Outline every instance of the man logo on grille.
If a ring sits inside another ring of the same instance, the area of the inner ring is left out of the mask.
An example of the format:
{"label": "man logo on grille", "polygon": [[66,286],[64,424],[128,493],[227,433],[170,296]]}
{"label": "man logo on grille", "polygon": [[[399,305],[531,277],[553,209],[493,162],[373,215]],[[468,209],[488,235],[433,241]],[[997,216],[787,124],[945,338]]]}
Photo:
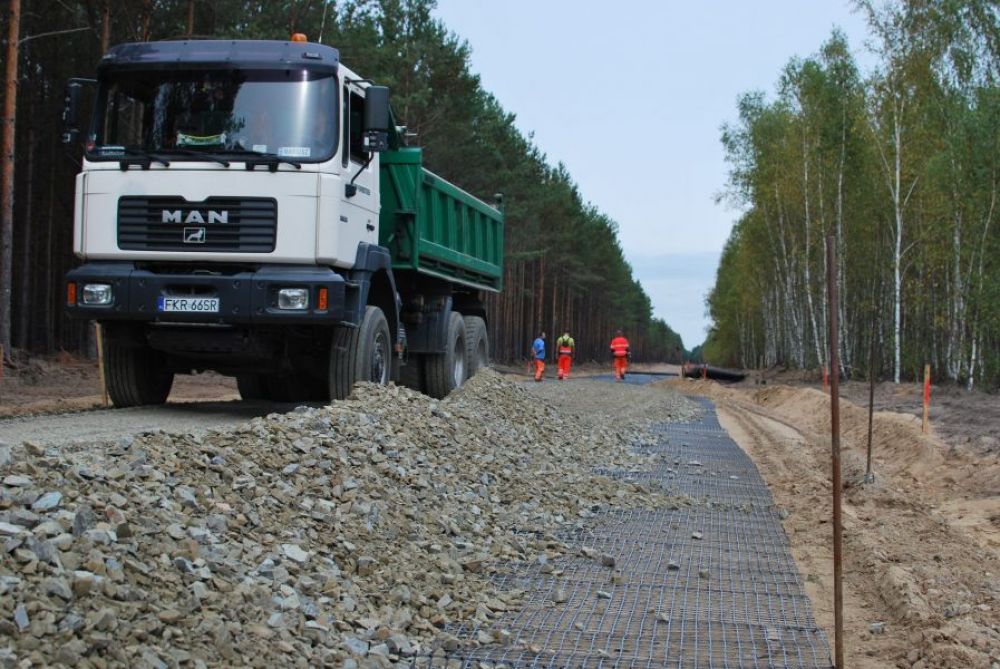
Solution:
{"label": "man logo on grille", "polygon": [[183,231],[183,240],[185,244],[203,244],[206,240],[206,227],[186,227]]}
{"label": "man logo on grille", "polygon": [[228,210],[209,210],[205,213],[198,210],[190,210],[185,217],[183,210],[172,210],[164,209],[161,213],[161,222],[166,223],[205,224],[207,218],[207,223],[211,224],[215,223],[228,224]]}

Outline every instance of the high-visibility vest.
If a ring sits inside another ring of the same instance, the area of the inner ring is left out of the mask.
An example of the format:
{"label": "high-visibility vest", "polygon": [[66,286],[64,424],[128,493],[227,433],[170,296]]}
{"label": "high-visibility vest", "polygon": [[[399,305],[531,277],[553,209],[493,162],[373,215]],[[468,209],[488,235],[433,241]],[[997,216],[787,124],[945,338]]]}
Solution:
{"label": "high-visibility vest", "polygon": [[575,340],[571,337],[561,336],[557,341],[557,350],[560,355],[568,355],[573,354],[575,347]]}
{"label": "high-visibility vest", "polygon": [[610,342],[610,347],[613,352],[615,357],[623,357],[627,356],[629,349],[629,341],[624,337],[616,337]]}

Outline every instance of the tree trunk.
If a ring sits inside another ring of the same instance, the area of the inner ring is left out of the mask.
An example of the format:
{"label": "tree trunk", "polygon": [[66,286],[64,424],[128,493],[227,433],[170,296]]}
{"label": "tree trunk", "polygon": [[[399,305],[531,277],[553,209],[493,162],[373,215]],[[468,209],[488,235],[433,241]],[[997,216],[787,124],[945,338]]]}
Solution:
{"label": "tree trunk", "polygon": [[11,348],[11,315],[13,239],[13,217],[15,165],[14,161],[15,141],[17,84],[19,57],[19,42],[21,11],[21,0],[10,0],[6,72],[5,79],[5,99],[2,140],[2,178],[0,214],[0,345],[9,359]]}
{"label": "tree trunk", "polygon": [[821,366],[825,365],[825,358],[822,351],[812,295],[812,288],[810,266],[811,248],[810,250],[812,220],[811,222],[809,195],[809,158],[808,143],[804,138],[803,145],[803,170],[805,226],[804,275],[805,289],[808,313],[813,335],[814,347],[817,363]]}
{"label": "tree trunk", "polygon": [[894,352],[894,366],[893,379],[896,384],[900,384],[901,346],[901,266],[903,223],[901,195],[901,165],[902,161],[900,120],[897,114],[894,124],[895,152],[894,160],[895,170],[895,187],[893,193],[895,233],[893,262],[894,282],[894,303],[893,308],[894,320],[893,324],[894,340],[893,344]]}
{"label": "tree trunk", "polygon": [[545,289],[544,254],[539,258],[538,265],[538,281],[536,297],[536,322],[538,330],[543,330],[545,321],[544,312],[545,299],[544,301]]}
{"label": "tree trunk", "polygon": [[[946,368],[948,376],[951,380],[958,381],[961,371],[962,352],[965,327],[964,291],[961,267],[961,238],[962,216],[958,210],[955,214],[955,223],[952,238],[953,263],[949,336],[946,349]],[[960,206],[957,198],[954,206]]]}
{"label": "tree trunk", "polygon": [[101,25],[101,55],[107,53],[110,41],[110,31],[111,15],[110,10],[111,0],[105,0],[103,4],[103,11]]}
{"label": "tree trunk", "polygon": [[48,212],[46,217],[45,254],[45,298],[44,305],[45,347],[47,351],[55,350],[55,334],[56,328],[55,315],[62,301],[60,291],[55,287],[61,285],[54,275],[56,270],[53,259],[53,248],[55,244],[54,223],[55,189],[56,179],[55,160],[56,152],[54,143],[50,143],[49,158],[49,179]]}
{"label": "tree trunk", "polygon": [[[848,301],[847,284],[847,253],[843,229],[843,187],[846,156],[846,142],[847,124],[845,107],[842,117],[840,152],[837,175],[836,224],[839,293],[840,297],[839,304],[838,322],[840,330],[839,336],[844,354],[841,357],[841,371],[846,372],[845,367],[852,364],[854,357],[853,347],[849,345],[849,334],[852,330],[848,322],[847,305]],[[874,273],[878,268],[873,268]]]}
{"label": "tree trunk", "polygon": [[972,334],[972,348],[969,363],[969,377],[967,383],[967,388],[970,392],[973,388],[975,372],[982,359],[982,348],[980,340],[982,336],[982,328],[980,327],[982,294],[984,287],[984,258],[986,251],[986,245],[998,198],[996,174],[994,174],[990,205],[985,216],[983,233],[980,244],[977,277],[977,287],[976,316]]}
{"label": "tree trunk", "polygon": [[559,318],[558,307],[558,286],[557,279],[554,275],[552,279],[552,291],[551,309],[552,335],[554,338],[558,336],[558,329],[563,325]]}
{"label": "tree trunk", "polygon": [[[33,217],[33,203],[34,165],[36,152],[35,137],[35,129],[32,125],[28,132],[28,154],[26,166],[27,181],[26,185],[21,263],[20,292],[18,303],[19,312],[18,317],[19,324],[17,341],[21,348],[28,349],[31,318],[33,307],[31,303],[32,267],[31,261]],[[29,118],[33,115],[29,105]]]}

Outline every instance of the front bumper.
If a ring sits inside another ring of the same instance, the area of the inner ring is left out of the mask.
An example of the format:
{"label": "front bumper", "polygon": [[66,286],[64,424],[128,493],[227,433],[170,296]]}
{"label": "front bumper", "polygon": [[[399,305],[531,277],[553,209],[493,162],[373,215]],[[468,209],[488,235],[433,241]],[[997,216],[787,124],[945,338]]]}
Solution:
{"label": "front bumper", "polygon": [[[68,273],[66,282],[77,285],[71,292],[77,297],[72,302],[67,298],[66,311],[70,317],[102,321],[122,320],[173,323],[239,324],[264,325],[299,323],[310,324],[335,324],[347,321],[345,309],[346,282],[343,277],[329,268],[293,266],[263,266],[255,270],[226,270],[210,273],[173,272],[140,268],[130,262],[88,263]],[[161,297],[219,298],[219,312],[160,312]],[[309,292],[309,308],[302,310],[283,310],[278,308],[277,292],[283,288],[307,288]],[[112,285],[113,299],[109,305],[85,305],[81,303],[84,284],[103,283]],[[320,310],[320,291],[326,288],[326,306]]]}

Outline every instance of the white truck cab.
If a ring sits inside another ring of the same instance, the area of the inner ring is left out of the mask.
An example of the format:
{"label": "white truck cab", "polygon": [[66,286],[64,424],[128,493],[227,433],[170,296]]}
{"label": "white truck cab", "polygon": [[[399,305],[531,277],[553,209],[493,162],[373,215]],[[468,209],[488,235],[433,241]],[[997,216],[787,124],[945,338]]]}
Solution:
{"label": "white truck cab", "polygon": [[[122,44],[111,49],[98,65],[93,119],[83,138],[82,168],[76,182],[74,250],[83,264],[67,274],[67,313],[103,324],[106,388],[118,407],[165,402],[175,374],[212,370],[235,376],[244,398],[294,401],[339,399],[348,395],[355,380],[385,383],[396,378],[440,397],[456,387],[487,358],[485,311],[479,291],[500,289],[503,221],[501,213],[421,168],[419,147],[403,147],[391,121],[387,91],[342,66],[336,48],[299,41],[209,40]],[[77,144],[81,134],[76,122],[84,80],[70,80],[64,113],[64,141]],[[487,238],[492,262],[478,259]],[[382,152],[392,156],[393,165],[380,165]],[[448,233],[438,240],[425,237],[440,229]]]}

